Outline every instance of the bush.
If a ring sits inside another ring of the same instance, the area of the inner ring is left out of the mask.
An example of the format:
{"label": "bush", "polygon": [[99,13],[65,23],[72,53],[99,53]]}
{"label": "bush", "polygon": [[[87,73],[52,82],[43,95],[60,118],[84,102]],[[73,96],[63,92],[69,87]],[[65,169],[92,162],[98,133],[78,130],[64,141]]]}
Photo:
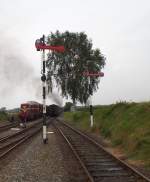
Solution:
{"label": "bush", "polygon": [[0,111],[0,121],[3,121],[8,119],[8,114],[4,111]]}

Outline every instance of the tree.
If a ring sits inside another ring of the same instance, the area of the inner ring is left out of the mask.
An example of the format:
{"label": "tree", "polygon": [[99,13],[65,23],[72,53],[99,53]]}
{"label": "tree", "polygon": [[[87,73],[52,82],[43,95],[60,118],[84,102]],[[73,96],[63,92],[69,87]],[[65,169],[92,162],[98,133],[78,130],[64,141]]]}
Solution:
{"label": "tree", "polygon": [[6,107],[1,107],[0,110],[0,112],[6,112]]}
{"label": "tree", "polygon": [[73,106],[73,103],[69,102],[66,102],[65,107],[64,105],[64,109],[65,113],[66,111],[70,111],[72,106]]}
{"label": "tree", "polygon": [[74,104],[77,100],[81,103],[86,103],[87,100],[89,96],[93,94],[98,88],[99,80],[100,82],[99,77],[96,77],[90,78],[90,84],[89,86],[88,78],[82,75],[85,71],[94,72],[100,72],[103,67],[104,67],[105,63],[105,59],[103,55],[101,53],[99,49],[92,49],[92,41],[88,40],[87,36],[84,32],[78,33],[74,33],[66,31],[67,32],[61,33],[57,30],[56,33],[51,33],[48,38],[48,44],[53,45],[64,45],[65,49],[65,53],[51,52],[48,55],[47,66],[48,70],[47,81],[49,88],[50,91],[52,91],[53,85],[53,81],[54,79],[57,84],[57,86],[61,89],[62,93],[62,96],[66,97],[70,96]]}

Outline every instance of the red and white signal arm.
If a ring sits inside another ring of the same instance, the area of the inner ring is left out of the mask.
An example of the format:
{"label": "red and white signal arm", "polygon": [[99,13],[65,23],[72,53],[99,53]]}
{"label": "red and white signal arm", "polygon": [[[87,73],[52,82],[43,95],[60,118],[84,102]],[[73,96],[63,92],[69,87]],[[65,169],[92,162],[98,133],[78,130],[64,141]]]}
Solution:
{"label": "red and white signal arm", "polygon": [[64,46],[52,46],[44,44],[39,40],[41,39],[37,39],[35,43],[35,48],[36,46],[37,51],[44,50],[50,50],[60,52],[64,52],[65,50]]}
{"label": "red and white signal arm", "polygon": [[83,72],[83,75],[86,76],[92,76],[90,77],[95,76],[104,77],[104,73],[102,72],[90,72],[86,71],[88,72]]}

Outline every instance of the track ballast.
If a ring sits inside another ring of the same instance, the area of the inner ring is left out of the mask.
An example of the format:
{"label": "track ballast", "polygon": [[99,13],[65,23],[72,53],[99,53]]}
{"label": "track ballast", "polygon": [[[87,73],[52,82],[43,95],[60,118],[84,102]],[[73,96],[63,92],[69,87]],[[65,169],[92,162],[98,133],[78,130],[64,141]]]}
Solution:
{"label": "track ballast", "polygon": [[55,122],[54,125],[65,139],[69,145],[78,160],[83,168],[85,172],[85,173],[88,177],[88,181],[93,182],[150,182],[150,179],[149,179],[139,172],[124,162],[114,156],[107,151],[99,144],[91,138],[88,136],[73,128],[69,125],[63,122]]}

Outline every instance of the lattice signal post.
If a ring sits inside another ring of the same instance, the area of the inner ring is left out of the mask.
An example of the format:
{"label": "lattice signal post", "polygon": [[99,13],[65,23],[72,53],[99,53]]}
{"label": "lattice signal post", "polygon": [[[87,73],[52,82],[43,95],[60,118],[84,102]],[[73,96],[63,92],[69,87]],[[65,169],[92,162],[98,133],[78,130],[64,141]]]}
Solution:
{"label": "lattice signal post", "polygon": [[[102,72],[96,72],[94,73],[87,71],[83,73],[83,76],[89,77],[88,78],[89,90],[90,88],[90,77],[95,77],[96,76],[100,77],[104,77],[104,73]],[[92,98],[90,98],[90,127],[93,127],[94,122],[93,115],[93,109],[92,102]]]}
{"label": "lattice signal post", "polygon": [[45,50],[49,50],[59,52],[63,52],[65,51],[64,46],[54,46],[46,45],[45,40],[45,35],[43,35],[43,37],[39,39],[36,40],[35,45],[37,51],[41,51],[42,55],[41,57],[42,65],[41,72],[42,76],[41,77],[43,93],[42,96],[43,94],[43,143],[46,144],[48,140],[47,135],[46,117],[46,63],[45,54]]}

